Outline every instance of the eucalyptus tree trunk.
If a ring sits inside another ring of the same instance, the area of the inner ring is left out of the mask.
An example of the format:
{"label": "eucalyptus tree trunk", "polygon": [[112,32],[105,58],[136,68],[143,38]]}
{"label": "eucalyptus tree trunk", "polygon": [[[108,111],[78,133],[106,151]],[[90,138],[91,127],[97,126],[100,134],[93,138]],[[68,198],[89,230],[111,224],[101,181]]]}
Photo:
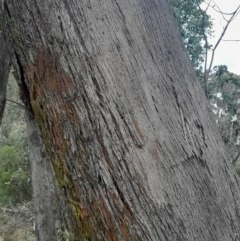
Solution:
{"label": "eucalyptus tree trunk", "polygon": [[172,14],[166,0],[108,0],[98,1],[84,0],[80,1],[70,0],[10,0],[3,3],[5,13],[8,18],[5,23],[8,27],[8,40],[15,54],[20,71],[26,105],[32,112],[40,128],[47,153],[54,167],[57,180],[67,200],[71,211],[70,215],[76,240],[115,240],[147,241],[166,240],[214,240],[219,241],[240,240],[239,229],[239,190],[238,183],[209,109],[208,105],[180,39]]}

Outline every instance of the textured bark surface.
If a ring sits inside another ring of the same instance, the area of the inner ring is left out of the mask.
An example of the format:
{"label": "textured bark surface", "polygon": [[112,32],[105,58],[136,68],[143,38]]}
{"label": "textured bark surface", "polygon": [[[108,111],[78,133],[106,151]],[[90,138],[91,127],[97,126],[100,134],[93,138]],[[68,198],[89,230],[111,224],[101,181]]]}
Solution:
{"label": "textured bark surface", "polygon": [[10,67],[9,60],[9,56],[7,48],[7,45],[5,37],[3,33],[0,33],[0,125],[1,125],[5,107],[6,103],[6,97],[7,85],[9,73],[9,65]]}
{"label": "textured bark surface", "polygon": [[214,240],[219,241],[240,240],[239,231],[239,187],[230,162],[226,156],[223,144],[209,111],[207,103],[181,42],[173,18],[166,0],[106,0],[102,1],[80,0],[10,0],[3,3],[8,25],[8,40],[15,54],[18,67],[21,71],[21,75],[26,103],[32,111],[40,127],[42,136],[49,156],[53,164],[58,182],[70,205],[74,231],[77,240],[129,240],[133,241],[180,240]]}
{"label": "textured bark surface", "polygon": [[30,156],[31,168],[31,177],[33,192],[33,200],[35,219],[35,229],[37,241],[56,241],[55,223],[52,203],[53,189],[51,177],[51,167],[48,158],[44,155],[43,144],[41,139],[40,130],[34,118],[30,112],[26,110],[25,117],[27,125],[28,135],[28,140]]}

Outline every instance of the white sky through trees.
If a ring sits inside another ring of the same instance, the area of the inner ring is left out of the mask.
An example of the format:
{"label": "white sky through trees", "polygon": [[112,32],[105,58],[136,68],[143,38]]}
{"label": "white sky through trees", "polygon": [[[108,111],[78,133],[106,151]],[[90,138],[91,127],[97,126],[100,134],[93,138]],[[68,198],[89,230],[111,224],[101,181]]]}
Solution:
{"label": "white sky through trees", "polygon": [[[229,71],[240,75],[240,13],[235,17],[235,18],[230,24],[222,40],[239,40],[237,41],[221,41],[215,52],[214,62],[212,67],[219,65],[227,65]],[[208,41],[210,44],[215,45],[220,36],[223,31],[223,27],[226,26],[226,22],[223,18],[221,14],[216,12],[209,6],[208,13],[212,16],[214,24],[213,28],[214,32],[214,37]],[[221,10],[222,12],[227,13],[231,13],[235,11],[240,4],[240,0],[216,0],[211,2],[212,7],[215,3],[216,4],[215,8],[217,9],[217,5]],[[206,4],[202,4],[202,9],[205,10],[206,8]],[[231,16],[229,15],[225,15],[228,20]],[[209,53],[208,59],[210,59],[210,51]]]}

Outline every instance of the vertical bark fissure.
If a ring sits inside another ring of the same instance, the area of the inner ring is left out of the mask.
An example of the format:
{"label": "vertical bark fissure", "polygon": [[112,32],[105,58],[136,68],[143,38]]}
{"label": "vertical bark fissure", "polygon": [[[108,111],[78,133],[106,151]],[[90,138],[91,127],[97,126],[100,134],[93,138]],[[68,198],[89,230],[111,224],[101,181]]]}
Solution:
{"label": "vertical bark fissure", "polygon": [[8,51],[8,47],[6,41],[4,32],[1,32],[0,35],[0,127],[1,125],[3,116],[5,108],[6,102],[6,97],[8,78],[10,66],[10,57]]}
{"label": "vertical bark fissure", "polygon": [[10,11],[8,7],[7,1],[3,0],[3,6],[2,10],[7,12],[9,18],[11,18],[11,16]]}
{"label": "vertical bark fissure", "polygon": [[18,55],[15,51],[15,58],[18,69],[17,74],[19,77],[19,81],[20,95],[21,99],[23,102],[28,111],[32,112],[31,106],[30,103],[30,96],[28,88],[26,82],[25,84],[24,71],[23,66],[22,66]]}

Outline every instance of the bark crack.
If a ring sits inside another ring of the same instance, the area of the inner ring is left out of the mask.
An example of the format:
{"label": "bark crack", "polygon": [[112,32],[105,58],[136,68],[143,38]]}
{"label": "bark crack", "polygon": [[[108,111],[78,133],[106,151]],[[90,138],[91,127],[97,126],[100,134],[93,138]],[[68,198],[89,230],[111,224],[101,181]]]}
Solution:
{"label": "bark crack", "polygon": [[33,113],[31,106],[30,99],[30,94],[27,85],[25,81],[24,72],[24,70],[18,55],[16,51],[15,52],[16,63],[17,65],[18,71],[18,75],[20,92],[20,96],[22,100],[25,105],[26,108],[32,113]]}
{"label": "bark crack", "polygon": [[10,19],[11,17],[11,16],[9,8],[6,1],[3,2],[4,9],[7,13],[9,17]]}

